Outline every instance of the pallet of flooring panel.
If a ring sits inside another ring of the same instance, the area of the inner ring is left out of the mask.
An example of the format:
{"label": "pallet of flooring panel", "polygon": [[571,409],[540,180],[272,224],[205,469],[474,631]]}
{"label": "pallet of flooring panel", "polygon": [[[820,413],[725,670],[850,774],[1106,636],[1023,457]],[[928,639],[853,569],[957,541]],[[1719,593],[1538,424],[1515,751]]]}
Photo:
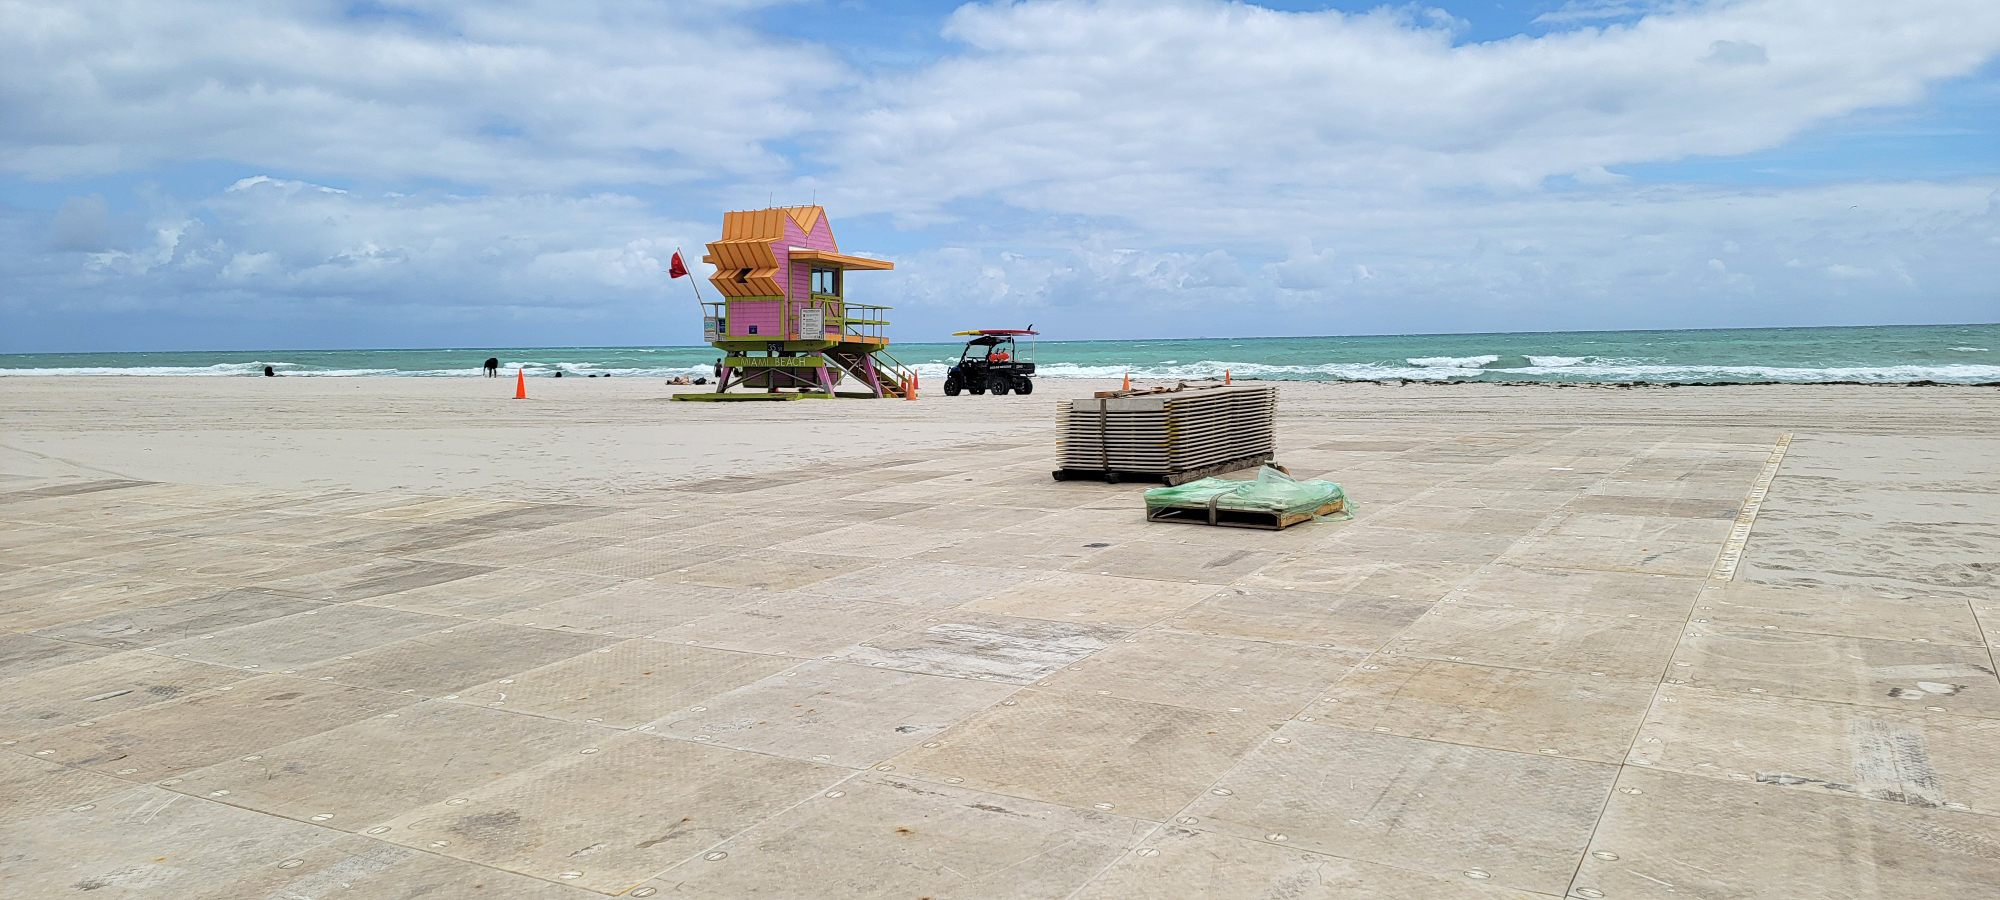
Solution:
{"label": "pallet of flooring panel", "polygon": [[1275,530],[1279,530],[1309,521],[1321,516],[1338,515],[1344,510],[1344,502],[1335,501],[1308,512],[1293,512],[1231,509],[1226,507],[1194,506],[1169,506],[1148,510],[1147,521]]}
{"label": "pallet of flooring panel", "polygon": [[1155,470],[1107,469],[1091,464],[1056,469],[1052,473],[1054,480],[1102,480],[1108,483],[1142,483],[1151,482],[1174,486],[1200,479],[1256,467],[1271,461],[1274,457],[1269,452],[1219,463],[1171,472]]}

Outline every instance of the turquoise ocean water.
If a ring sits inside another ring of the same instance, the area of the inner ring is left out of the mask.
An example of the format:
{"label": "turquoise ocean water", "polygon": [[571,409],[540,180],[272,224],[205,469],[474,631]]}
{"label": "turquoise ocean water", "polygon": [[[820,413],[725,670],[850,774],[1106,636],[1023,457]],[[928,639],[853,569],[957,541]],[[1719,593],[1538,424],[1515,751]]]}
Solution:
{"label": "turquoise ocean water", "polygon": [[[1038,342],[1032,352],[1042,374],[1052,377],[1207,378],[1231,372],[1235,377],[1316,381],[1643,382],[1662,383],[1751,382],[2000,383],[2000,325],[1962,325],[1708,330]],[[704,347],[499,348],[304,351],[0,354],[0,375],[259,375],[266,364],[285,375],[476,377],[485,358],[494,356],[534,377],[553,374],[652,377],[708,375],[718,352]],[[928,377],[939,377],[959,352],[959,344],[897,344],[890,352]]]}

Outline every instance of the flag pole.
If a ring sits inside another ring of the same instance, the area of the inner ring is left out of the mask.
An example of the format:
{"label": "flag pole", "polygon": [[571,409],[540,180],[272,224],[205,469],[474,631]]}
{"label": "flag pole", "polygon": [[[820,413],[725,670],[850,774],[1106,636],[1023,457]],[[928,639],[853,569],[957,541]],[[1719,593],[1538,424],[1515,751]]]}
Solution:
{"label": "flag pole", "polygon": [[[685,273],[690,280],[690,285],[693,290],[697,298],[698,304],[704,303],[700,295],[696,278],[690,269]],[[677,246],[675,251],[675,255],[683,260],[683,266],[685,266],[685,257],[681,248]]]}

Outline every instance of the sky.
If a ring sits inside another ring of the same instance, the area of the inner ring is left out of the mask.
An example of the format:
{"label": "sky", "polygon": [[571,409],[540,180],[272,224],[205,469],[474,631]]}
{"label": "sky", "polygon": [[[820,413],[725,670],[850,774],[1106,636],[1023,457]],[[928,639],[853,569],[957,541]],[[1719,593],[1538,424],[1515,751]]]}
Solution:
{"label": "sky", "polygon": [[677,247],[695,269],[725,210],[821,203],[843,251],[893,259],[897,270],[849,278],[849,299],[890,306],[896,340],[935,340],[957,329],[1035,326],[1051,339],[1091,339],[2000,322],[2000,4],[1990,0],[1556,0],[1409,3],[1036,0],[986,3],[571,0],[261,0],[0,0],[0,352],[666,345],[698,344],[701,324],[690,281],[665,274]]}

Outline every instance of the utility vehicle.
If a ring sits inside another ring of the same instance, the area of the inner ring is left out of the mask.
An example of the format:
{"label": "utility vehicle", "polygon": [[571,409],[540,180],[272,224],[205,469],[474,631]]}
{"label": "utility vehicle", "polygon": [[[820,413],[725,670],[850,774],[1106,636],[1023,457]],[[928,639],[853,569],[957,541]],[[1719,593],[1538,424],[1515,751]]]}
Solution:
{"label": "utility vehicle", "polygon": [[991,393],[998,396],[1013,393],[1027,395],[1033,392],[1032,376],[1035,372],[1035,366],[1016,345],[1016,337],[1038,335],[1031,327],[1027,329],[992,329],[956,332],[953,336],[973,336],[967,342],[958,363],[949,370],[943,388],[946,396],[956,396],[964,390],[973,394]]}

